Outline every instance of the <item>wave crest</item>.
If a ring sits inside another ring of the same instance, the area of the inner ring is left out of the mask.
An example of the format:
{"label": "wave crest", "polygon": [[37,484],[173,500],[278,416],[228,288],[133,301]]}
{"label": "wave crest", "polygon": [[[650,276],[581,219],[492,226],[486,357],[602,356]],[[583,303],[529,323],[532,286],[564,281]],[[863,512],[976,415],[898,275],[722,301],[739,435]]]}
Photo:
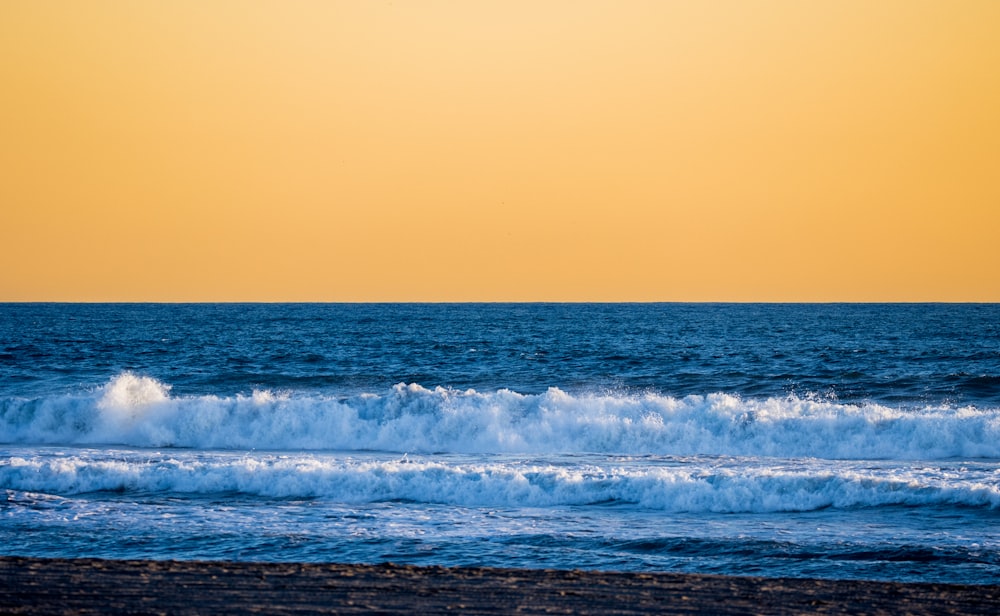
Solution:
{"label": "wave crest", "polygon": [[148,405],[166,401],[169,396],[170,387],[150,377],[136,375],[130,372],[126,372],[112,379],[102,390],[102,395],[98,402],[99,408],[112,409],[133,409]]}
{"label": "wave crest", "polygon": [[398,500],[463,506],[538,507],[626,504],[663,511],[735,513],[744,512],[811,511],[820,509],[895,506],[962,506],[995,509],[1000,507],[1000,489],[988,470],[957,484],[949,470],[885,466],[880,467],[792,466],[778,467],[721,459],[634,460],[626,464],[608,463],[571,466],[503,461],[474,461],[402,459],[391,460],[339,458],[329,454],[295,455],[242,455],[217,453],[198,457],[128,454],[108,458],[84,453],[56,458],[44,456],[16,456],[0,461],[0,486],[8,490],[65,495],[102,491],[198,495],[223,493],[274,498],[321,498],[355,504]]}
{"label": "wave crest", "polygon": [[0,442],[27,444],[117,444],[133,446],[245,449],[484,453],[612,453],[668,455],[723,455],[852,459],[934,459],[958,457],[1000,458],[1000,409],[933,407],[902,409],[873,404],[860,406],[791,397],[753,400],[720,393],[683,397],[610,394],[573,395],[553,387],[543,394],[528,395],[506,390],[483,392],[400,384],[383,393],[343,398],[255,391],[251,396],[170,396],[170,387],[151,378],[124,373],[90,395],[0,400]]}

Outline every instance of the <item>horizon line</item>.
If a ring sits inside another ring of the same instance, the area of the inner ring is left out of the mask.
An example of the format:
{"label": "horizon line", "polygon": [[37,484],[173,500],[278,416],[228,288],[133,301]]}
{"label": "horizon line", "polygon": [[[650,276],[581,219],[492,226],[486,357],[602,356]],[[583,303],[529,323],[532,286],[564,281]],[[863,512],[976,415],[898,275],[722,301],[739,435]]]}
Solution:
{"label": "horizon line", "polygon": [[558,305],[599,305],[603,304],[664,305],[845,305],[919,305],[923,304],[950,305],[981,305],[1000,304],[1000,301],[978,300],[0,300],[0,304],[39,305],[43,304],[84,305],[216,305],[220,304],[241,305],[524,305],[535,304]]}

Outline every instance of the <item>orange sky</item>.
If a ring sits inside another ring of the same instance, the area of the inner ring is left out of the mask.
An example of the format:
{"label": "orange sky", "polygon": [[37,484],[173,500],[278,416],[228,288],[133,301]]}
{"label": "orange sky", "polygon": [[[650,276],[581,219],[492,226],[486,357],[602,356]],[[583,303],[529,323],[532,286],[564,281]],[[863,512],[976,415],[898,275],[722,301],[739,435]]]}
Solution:
{"label": "orange sky", "polygon": [[8,0],[0,8],[0,301],[1000,301],[1000,1],[678,1],[274,2],[178,0],[145,2]]}

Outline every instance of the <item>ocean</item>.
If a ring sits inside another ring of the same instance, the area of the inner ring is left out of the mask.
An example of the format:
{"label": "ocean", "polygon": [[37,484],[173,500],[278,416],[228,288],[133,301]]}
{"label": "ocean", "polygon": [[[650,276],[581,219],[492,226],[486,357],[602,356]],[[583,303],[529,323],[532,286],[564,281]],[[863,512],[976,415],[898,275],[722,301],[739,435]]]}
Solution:
{"label": "ocean", "polygon": [[1000,584],[1000,304],[0,304],[0,554],[36,557],[329,562],[646,571],[988,584]]}

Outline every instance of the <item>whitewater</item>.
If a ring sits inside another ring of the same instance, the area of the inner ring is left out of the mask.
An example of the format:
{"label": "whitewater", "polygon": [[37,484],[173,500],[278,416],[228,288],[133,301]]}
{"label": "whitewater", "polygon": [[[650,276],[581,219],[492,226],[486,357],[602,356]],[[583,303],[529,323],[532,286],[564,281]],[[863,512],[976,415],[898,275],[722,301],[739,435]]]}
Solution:
{"label": "whitewater", "polygon": [[681,571],[817,577],[999,583],[1000,571],[1000,309],[994,305],[40,305],[7,304],[0,345],[0,552],[11,555],[351,562]]}

